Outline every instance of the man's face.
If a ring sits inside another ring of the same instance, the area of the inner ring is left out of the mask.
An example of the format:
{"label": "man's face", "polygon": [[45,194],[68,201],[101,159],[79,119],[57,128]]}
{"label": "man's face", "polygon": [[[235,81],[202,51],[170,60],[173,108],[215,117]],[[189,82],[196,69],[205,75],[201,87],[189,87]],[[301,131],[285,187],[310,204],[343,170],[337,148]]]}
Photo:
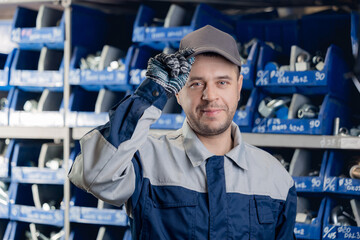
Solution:
{"label": "man's face", "polygon": [[188,122],[191,128],[198,134],[204,136],[212,136],[220,134],[224,132],[229,128],[235,113],[240,96],[240,92],[242,84],[242,75],[239,75],[237,66],[220,57],[213,57],[211,56],[197,55],[187,81],[185,85],[177,95],[177,100],[182,107],[187,117]]}

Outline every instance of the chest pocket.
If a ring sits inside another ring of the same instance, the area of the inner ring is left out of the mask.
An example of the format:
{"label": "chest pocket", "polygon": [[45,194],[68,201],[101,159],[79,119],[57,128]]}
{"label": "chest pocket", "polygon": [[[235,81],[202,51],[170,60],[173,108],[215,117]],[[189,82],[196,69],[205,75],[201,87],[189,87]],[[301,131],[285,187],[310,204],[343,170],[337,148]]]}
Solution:
{"label": "chest pocket", "polygon": [[163,187],[156,187],[152,186],[145,204],[144,209],[143,225],[141,235],[141,239],[193,239],[195,234],[196,212],[196,207],[198,203],[198,193],[181,187],[169,186]]}
{"label": "chest pocket", "polygon": [[250,200],[250,231],[251,239],[255,239],[259,240],[266,239],[266,240],[275,239],[276,224],[278,217],[279,210],[280,204],[277,200],[274,200],[268,197],[260,196],[255,196],[254,199]]}

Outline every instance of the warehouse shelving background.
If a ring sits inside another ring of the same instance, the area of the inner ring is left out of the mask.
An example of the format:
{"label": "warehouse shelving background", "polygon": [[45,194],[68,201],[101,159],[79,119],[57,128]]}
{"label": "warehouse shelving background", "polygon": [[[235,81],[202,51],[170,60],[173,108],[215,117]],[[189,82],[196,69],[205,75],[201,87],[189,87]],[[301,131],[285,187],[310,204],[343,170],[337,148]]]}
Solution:
{"label": "warehouse shelving background", "polygon": [[[130,239],[126,217],[123,209],[114,209],[82,191],[71,187],[66,175],[78,150],[77,140],[99,123],[106,121],[106,113],[94,118],[94,109],[86,110],[73,108],[75,96],[82,94],[89,94],[88,101],[81,104],[88,104],[91,99],[97,99],[99,91],[105,88],[103,83],[81,84],[82,80],[92,80],[97,73],[90,72],[86,75],[76,75],[77,64],[73,62],[74,54],[81,54],[81,48],[77,48],[77,43],[81,41],[73,30],[78,22],[73,21],[77,6],[94,8],[100,11],[105,20],[99,26],[104,28],[104,24],[112,25],[115,36],[110,40],[101,39],[99,34],[88,35],[88,43],[106,44],[105,42],[124,47],[123,51],[129,53],[145,50],[132,44],[131,39],[135,42],[140,39],[133,36],[132,28],[124,30],[116,20],[134,22],[142,3],[154,9],[166,10],[172,2],[194,10],[200,3],[208,4],[223,13],[232,17],[264,11],[265,9],[271,13],[271,7],[282,7],[281,11],[288,11],[287,7],[292,7],[291,13],[298,18],[303,14],[310,14],[303,11],[303,6],[321,9],[327,6],[335,6],[334,9],[358,10],[359,6],[358,1],[353,0],[323,1],[314,0],[290,1],[280,0],[266,1],[212,0],[144,1],[138,0],[130,1],[114,0],[98,1],[94,0],[84,1],[61,0],[55,1],[37,1],[25,0],[21,1],[3,0],[0,4],[0,19],[13,19],[18,5],[37,10],[44,4],[63,11],[63,30],[64,37],[58,49],[63,49],[62,69],[55,72],[63,79],[63,86],[46,86],[62,92],[63,98],[60,111],[63,122],[58,126],[49,125],[44,127],[41,122],[34,126],[26,126],[22,124],[8,124],[0,127],[0,139],[10,139],[21,150],[29,142],[41,144],[48,142],[62,145],[63,171],[62,181],[59,186],[64,189],[61,204],[46,223],[46,216],[49,212],[37,211],[21,197],[34,185],[44,183],[37,178],[26,177],[26,173],[37,174],[39,169],[29,169],[14,162],[10,167],[23,174],[12,175],[2,179],[9,185],[9,191],[16,192],[10,200],[9,205],[14,207],[8,217],[0,218],[0,227],[7,223],[8,233],[12,232],[11,239],[22,239],[14,232],[22,232],[29,229],[29,223],[34,222],[39,224],[39,230],[43,227],[49,231],[64,231],[63,239],[85,239],[107,232],[107,238],[117,231],[125,239]],[[360,234],[360,229],[345,227],[339,230],[326,220],[330,211],[337,202],[342,202],[344,194],[359,200],[360,189],[351,192],[341,186],[352,187],[351,179],[347,179],[347,185],[343,185],[344,178],[338,178],[337,169],[327,164],[331,162],[335,167],[347,153],[360,155],[360,137],[333,135],[333,130],[314,135],[290,134],[280,134],[275,131],[273,135],[268,132],[252,133],[249,129],[242,134],[245,141],[275,154],[279,152],[295,160],[300,164],[302,155],[306,155],[305,150],[321,155],[322,172],[318,178],[305,179],[300,177],[296,180],[301,204],[305,209],[308,204],[308,198],[313,198],[319,215],[312,224],[296,226],[295,233],[304,239],[349,239],[350,234],[346,237],[341,235],[341,231],[349,231],[346,233]],[[110,82],[106,87],[109,91],[126,94],[138,84],[147,62],[139,60],[128,80],[135,85]],[[176,120],[182,114],[170,115],[163,118],[164,122],[151,131],[168,132],[167,120],[174,129]],[[151,38],[145,46],[153,48],[149,53],[141,52],[146,56],[167,47],[177,48],[176,43],[154,44]],[[35,88],[25,86],[26,91],[36,91],[40,94],[46,88],[35,83]],[[20,50],[26,51],[34,47],[34,42],[20,44]],[[309,181],[322,186],[306,188]],[[359,106],[348,104],[359,114],[360,110]],[[257,84],[253,78],[253,84],[246,87],[249,91]],[[359,93],[354,92],[355,101],[360,100]],[[59,221],[55,222],[51,218],[60,215]],[[90,118],[94,121],[91,123],[81,120]],[[126,40],[122,41],[119,35],[126,35]],[[81,85],[84,89],[78,91],[76,85]],[[306,36],[311,43],[313,36]],[[101,50],[97,45],[92,51]],[[30,211],[33,215],[25,215]],[[24,216],[18,213],[24,211]],[[123,73],[129,75],[131,71]],[[49,177],[54,175],[47,173]],[[51,226],[44,224],[49,222]],[[351,62],[348,66],[353,67]]]}

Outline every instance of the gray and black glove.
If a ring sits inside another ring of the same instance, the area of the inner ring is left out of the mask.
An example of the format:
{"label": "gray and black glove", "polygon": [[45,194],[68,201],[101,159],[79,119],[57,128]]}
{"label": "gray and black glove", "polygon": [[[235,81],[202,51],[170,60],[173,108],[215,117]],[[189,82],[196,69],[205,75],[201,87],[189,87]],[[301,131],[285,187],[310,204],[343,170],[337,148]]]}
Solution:
{"label": "gray and black glove", "polygon": [[187,60],[187,57],[194,53],[193,49],[186,48],[177,52],[173,54],[169,54],[161,53],[152,58],[149,59],[148,64],[146,75],[147,78],[151,79],[165,88],[168,97],[172,96],[179,92],[185,84],[191,70],[191,66],[195,60],[194,56]]}

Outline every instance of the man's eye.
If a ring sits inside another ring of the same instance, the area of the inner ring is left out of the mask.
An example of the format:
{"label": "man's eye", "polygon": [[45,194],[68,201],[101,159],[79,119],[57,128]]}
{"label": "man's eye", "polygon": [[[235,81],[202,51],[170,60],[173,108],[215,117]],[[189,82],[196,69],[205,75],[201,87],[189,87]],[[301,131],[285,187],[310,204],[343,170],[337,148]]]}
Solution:
{"label": "man's eye", "polygon": [[195,87],[200,87],[202,84],[200,82],[197,82],[193,83],[189,86],[192,87],[194,88]]}
{"label": "man's eye", "polygon": [[219,84],[222,85],[227,85],[227,82],[225,81],[220,81]]}

